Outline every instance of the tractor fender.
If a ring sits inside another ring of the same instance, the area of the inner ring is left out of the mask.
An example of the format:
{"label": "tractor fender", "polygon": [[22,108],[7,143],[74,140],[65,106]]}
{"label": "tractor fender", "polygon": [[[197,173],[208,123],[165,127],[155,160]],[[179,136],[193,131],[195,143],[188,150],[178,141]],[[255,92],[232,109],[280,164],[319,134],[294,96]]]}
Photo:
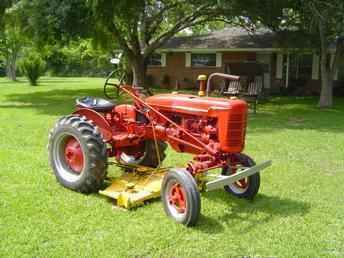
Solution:
{"label": "tractor fender", "polygon": [[93,124],[99,128],[105,142],[112,140],[112,132],[111,127],[108,121],[101,115],[95,111],[91,109],[85,108],[81,108],[71,114],[76,115],[84,116],[89,120],[91,120],[92,124]]}

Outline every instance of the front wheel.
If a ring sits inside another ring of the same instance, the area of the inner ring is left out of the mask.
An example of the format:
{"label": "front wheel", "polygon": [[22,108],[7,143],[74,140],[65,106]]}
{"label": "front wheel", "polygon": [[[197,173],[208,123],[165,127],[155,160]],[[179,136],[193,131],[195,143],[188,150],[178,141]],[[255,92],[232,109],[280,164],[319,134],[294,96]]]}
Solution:
{"label": "front wheel", "polygon": [[186,226],[193,226],[197,223],[200,213],[201,205],[200,194],[196,183],[194,179],[187,170],[183,169],[175,169],[169,171],[164,178],[162,184],[161,196],[165,212],[170,217],[178,223],[184,224]]}
{"label": "front wheel", "polygon": [[[224,187],[225,191],[239,198],[243,198],[251,200],[255,197],[259,190],[260,184],[260,176],[259,172],[248,177],[244,178]],[[249,167],[255,166],[255,162],[248,156],[244,154],[233,154],[230,158],[228,162],[229,168],[223,169],[222,174],[227,175],[235,174],[238,170],[238,166]]]}

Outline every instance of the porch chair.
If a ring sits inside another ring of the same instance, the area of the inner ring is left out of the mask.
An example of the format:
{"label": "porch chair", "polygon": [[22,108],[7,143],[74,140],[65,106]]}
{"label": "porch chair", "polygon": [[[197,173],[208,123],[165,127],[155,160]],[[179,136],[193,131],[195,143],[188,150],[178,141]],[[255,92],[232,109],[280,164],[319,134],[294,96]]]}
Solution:
{"label": "porch chair", "polygon": [[230,81],[228,84],[227,82],[228,86],[222,91],[223,95],[228,96],[236,96],[243,99],[249,103],[252,107],[254,114],[257,110],[258,98],[263,88],[263,81],[262,76],[255,76],[253,81],[248,81],[246,76],[242,76],[240,81]]}

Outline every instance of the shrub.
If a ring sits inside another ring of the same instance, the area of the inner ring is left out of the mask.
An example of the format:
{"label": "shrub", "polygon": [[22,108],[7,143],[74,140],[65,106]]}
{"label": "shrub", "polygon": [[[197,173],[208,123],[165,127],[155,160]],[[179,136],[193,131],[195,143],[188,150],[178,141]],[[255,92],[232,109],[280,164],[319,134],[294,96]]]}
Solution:
{"label": "shrub", "polygon": [[24,57],[19,64],[20,69],[23,74],[27,77],[30,83],[30,85],[34,86],[37,85],[37,82],[40,76],[44,73],[46,66],[46,64],[39,54],[35,53],[31,53],[24,56]]}

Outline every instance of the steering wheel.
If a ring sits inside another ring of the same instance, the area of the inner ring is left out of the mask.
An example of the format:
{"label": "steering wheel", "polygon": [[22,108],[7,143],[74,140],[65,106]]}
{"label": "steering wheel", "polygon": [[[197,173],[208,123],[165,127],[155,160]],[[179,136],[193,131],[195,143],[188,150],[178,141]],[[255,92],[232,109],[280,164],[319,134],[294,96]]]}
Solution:
{"label": "steering wheel", "polygon": [[[115,69],[107,76],[103,89],[104,96],[109,99],[114,99],[120,96],[122,93],[120,90],[119,84],[120,85],[121,85],[124,79],[124,75],[122,73],[121,75],[120,69]],[[119,78],[119,83],[113,83],[109,81],[114,77],[117,78]],[[111,86],[111,91],[109,90],[109,86]],[[113,94],[114,92],[115,94],[115,95]]]}
{"label": "steering wheel", "polygon": [[[104,84],[103,91],[105,97],[109,99],[115,99],[122,95],[124,92],[120,90],[120,85],[122,85],[125,78],[125,74],[121,72],[121,69],[118,69],[118,68],[114,70],[108,75]],[[148,88],[142,88],[142,93],[147,96],[152,96],[153,94],[153,92]],[[118,84],[116,83],[111,82],[109,81],[113,78],[119,78],[119,80]],[[109,86],[111,86],[111,90],[110,92]]]}

